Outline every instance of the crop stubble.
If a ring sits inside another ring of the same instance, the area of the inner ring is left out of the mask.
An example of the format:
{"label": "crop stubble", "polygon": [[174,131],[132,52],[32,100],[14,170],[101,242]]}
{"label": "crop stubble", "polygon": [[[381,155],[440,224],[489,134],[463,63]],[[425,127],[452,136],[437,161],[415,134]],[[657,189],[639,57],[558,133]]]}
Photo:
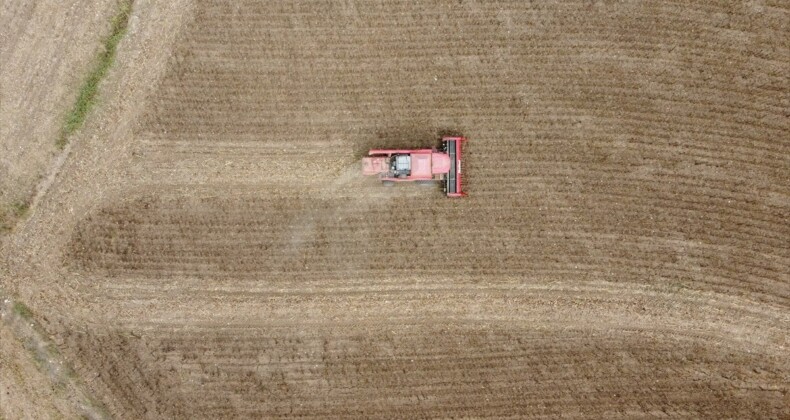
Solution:
{"label": "crop stubble", "polygon": [[[607,5],[598,3],[446,2],[303,2],[279,3],[201,1],[175,52],[168,72],[137,128],[141,179],[131,181],[127,196],[92,213],[79,224],[67,253],[70,269],[88,278],[100,306],[118,304],[116,326],[67,337],[88,372],[91,358],[107,364],[96,385],[115,396],[129,413],[198,416],[250,415],[509,414],[750,416],[787,414],[788,360],[780,355],[787,343],[790,249],[788,78],[788,11],[780,4],[650,2]],[[458,202],[418,188],[385,189],[356,177],[356,160],[371,146],[421,146],[450,131],[469,136],[463,173],[471,197]],[[605,288],[605,299],[589,290]]]}

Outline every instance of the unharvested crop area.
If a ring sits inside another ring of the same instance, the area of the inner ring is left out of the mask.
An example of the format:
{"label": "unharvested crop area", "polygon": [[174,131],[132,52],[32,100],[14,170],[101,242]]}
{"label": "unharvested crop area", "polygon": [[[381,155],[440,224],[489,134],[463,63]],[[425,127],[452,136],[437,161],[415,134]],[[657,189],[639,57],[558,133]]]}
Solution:
{"label": "unharvested crop area", "polygon": [[[22,280],[46,273],[36,286],[21,281],[15,288],[35,306],[65,309],[45,322],[62,351],[114,415],[124,417],[442,416],[695,417],[786,417],[788,412],[790,295],[790,9],[785,2],[431,2],[305,1],[279,2],[199,0],[185,3],[160,77],[141,80],[135,62],[120,62],[129,84],[156,86],[122,124],[131,133],[114,141],[107,129],[79,144],[50,197],[6,243],[12,276]],[[359,159],[369,147],[430,145],[447,132],[468,136],[463,167],[469,197],[456,201],[421,187],[386,189],[360,175]],[[130,23],[133,38],[141,7],[137,2]]]}

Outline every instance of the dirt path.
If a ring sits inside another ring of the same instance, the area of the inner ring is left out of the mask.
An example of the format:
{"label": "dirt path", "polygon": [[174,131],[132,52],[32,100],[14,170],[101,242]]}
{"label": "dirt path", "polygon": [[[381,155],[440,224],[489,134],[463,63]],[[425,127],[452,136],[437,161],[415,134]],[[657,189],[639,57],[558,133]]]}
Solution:
{"label": "dirt path", "polygon": [[[69,95],[78,89],[85,72],[76,70],[75,59],[87,70],[101,38],[107,31],[100,31],[118,9],[116,0],[62,3],[63,7],[3,4],[2,19],[9,19],[15,25],[0,27],[0,36],[5,38],[10,27],[19,29],[11,44],[3,44],[2,109],[5,116],[0,123],[0,149],[4,158],[0,163],[0,203],[16,200],[18,193],[27,200],[36,192],[27,216],[11,233],[0,238],[0,287],[29,304],[45,327],[30,330],[19,325],[13,311],[7,312],[9,325],[3,324],[3,352],[18,359],[22,376],[2,376],[2,387],[15,396],[10,418],[19,417],[13,413],[44,413],[38,418],[57,417],[48,413],[62,413],[65,418],[75,418],[73,405],[91,417],[101,418],[102,411],[85,402],[84,395],[93,396],[113,411],[113,395],[82,389],[79,379],[63,382],[60,362],[69,359],[78,370],[78,354],[63,348],[63,357],[47,353],[53,349],[41,331],[55,331],[55,341],[62,344],[62,326],[47,323],[52,319],[65,320],[81,319],[81,324],[97,321],[96,314],[88,315],[73,281],[60,275],[58,240],[76,214],[84,213],[86,207],[123,182],[117,172],[126,168],[132,145],[129,135],[130,122],[135,119],[145,98],[167,63],[167,51],[183,19],[189,16],[189,1],[160,3],[143,0],[136,2],[127,33],[120,46],[116,62],[102,85],[95,112],[64,150],[55,153],[55,140],[62,121],[61,117],[73,104],[74,98]],[[30,352],[24,348],[26,339],[31,341],[30,347],[39,358],[47,361],[42,371],[24,360]],[[68,394],[38,391],[73,387]],[[40,242],[40,234],[50,238]],[[100,179],[117,182],[94,182]],[[70,404],[75,398],[80,404]],[[48,407],[38,411],[33,407]]]}
{"label": "dirt path", "polygon": [[[3,70],[0,74],[0,87],[2,91],[0,127],[0,181],[0,216],[11,205],[22,203],[29,205],[39,182],[46,190],[47,178],[53,173],[50,169],[62,160],[55,144],[64,121],[66,112],[73,105],[80,87],[101,46],[100,41],[109,29],[105,28],[115,10],[115,0],[79,0],[54,4],[28,2],[3,2],[0,12],[0,62]],[[16,220],[8,220],[10,227]]]}
{"label": "dirt path", "polygon": [[92,398],[90,393],[77,377],[68,363],[56,348],[54,344],[46,335],[25,307],[9,298],[0,300],[0,320],[13,334],[17,341],[21,342],[35,361],[37,366],[46,376],[57,391],[57,398],[67,401],[74,405],[76,413],[90,419],[102,419],[109,418],[106,410],[99,402]]}

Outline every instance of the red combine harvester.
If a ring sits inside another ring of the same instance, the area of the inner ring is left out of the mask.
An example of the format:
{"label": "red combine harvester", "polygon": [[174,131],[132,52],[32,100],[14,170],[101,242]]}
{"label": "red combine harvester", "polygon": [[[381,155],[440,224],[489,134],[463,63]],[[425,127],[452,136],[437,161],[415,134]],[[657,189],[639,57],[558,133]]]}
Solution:
{"label": "red combine harvester", "polygon": [[434,185],[436,181],[443,181],[445,194],[449,197],[462,197],[466,195],[462,190],[461,175],[461,159],[462,143],[467,140],[462,137],[442,137],[442,150],[432,149],[394,150],[374,149],[369,151],[369,157],[363,158],[363,175],[377,175],[384,185],[391,186],[398,182],[404,182],[411,181],[426,185]]}

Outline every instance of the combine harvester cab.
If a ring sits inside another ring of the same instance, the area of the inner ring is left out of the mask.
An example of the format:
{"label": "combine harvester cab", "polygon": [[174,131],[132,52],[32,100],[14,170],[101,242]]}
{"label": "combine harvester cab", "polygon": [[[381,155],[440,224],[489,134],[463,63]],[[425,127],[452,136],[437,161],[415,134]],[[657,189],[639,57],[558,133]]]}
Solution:
{"label": "combine harvester cab", "polygon": [[461,173],[461,165],[462,145],[466,138],[462,137],[443,137],[442,142],[442,150],[432,149],[374,149],[369,151],[369,157],[363,158],[363,175],[377,175],[384,185],[393,185],[398,182],[416,182],[427,185],[432,185],[437,181],[443,182],[443,189],[448,197],[462,197],[466,195],[462,190]]}

